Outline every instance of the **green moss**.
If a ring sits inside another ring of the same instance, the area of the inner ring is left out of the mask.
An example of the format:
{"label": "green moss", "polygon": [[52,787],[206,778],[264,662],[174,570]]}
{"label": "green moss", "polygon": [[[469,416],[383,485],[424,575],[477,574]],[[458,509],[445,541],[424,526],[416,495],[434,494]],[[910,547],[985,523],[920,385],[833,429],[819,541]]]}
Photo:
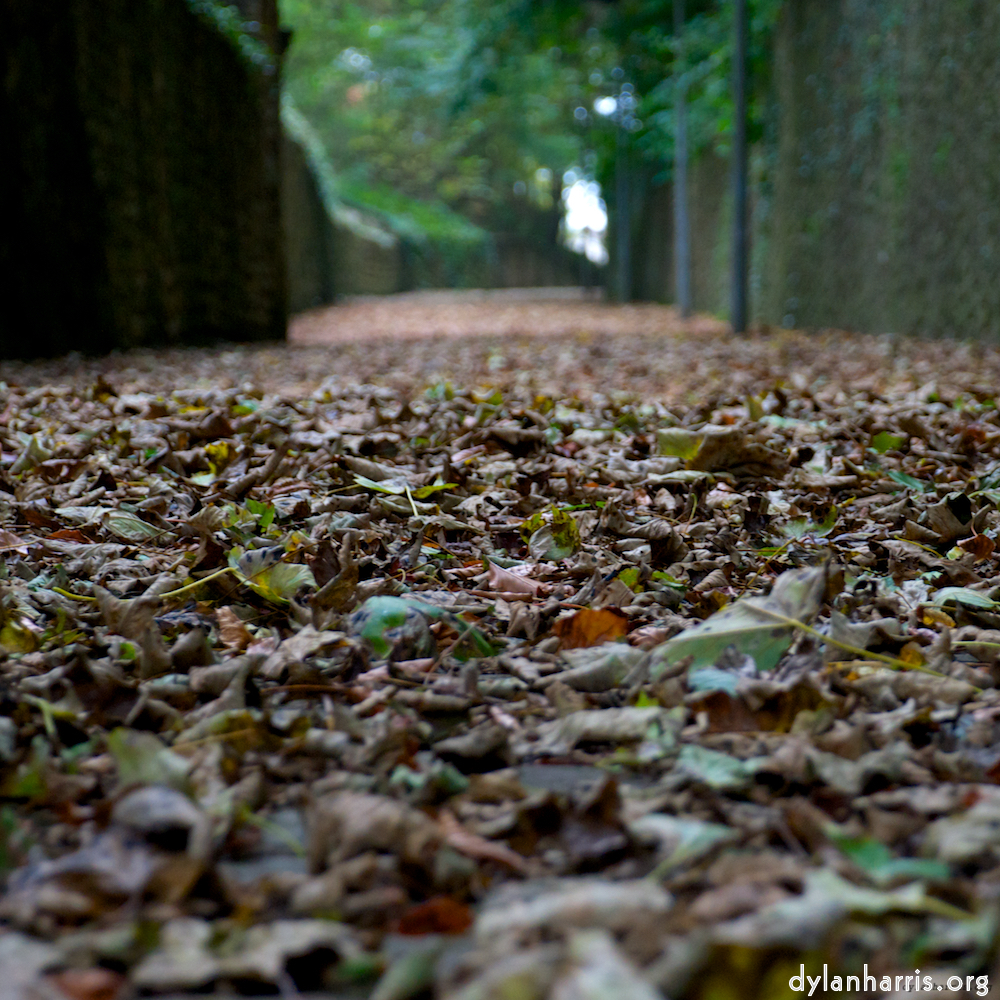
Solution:
{"label": "green moss", "polygon": [[233,43],[247,61],[270,74],[276,72],[277,62],[275,54],[268,45],[256,36],[249,22],[244,21],[241,13],[237,7],[225,3],[220,0],[186,0],[189,7],[197,14],[213,23],[220,32]]}
{"label": "green moss", "polygon": [[909,3],[904,0],[856,0],[842,5],[820,0],[787,0],[775,47],[766,260],[762,268],[761,315],[772,323],[792,314],[798,325],[944,334],[995,335],[1000,329],[1000,287],[994,278],[1000,226],[1000,186],[994,166],[1000,156],[1000,95],[995,88],[996,39],[1000,34],[1000,7],[971,0]]}

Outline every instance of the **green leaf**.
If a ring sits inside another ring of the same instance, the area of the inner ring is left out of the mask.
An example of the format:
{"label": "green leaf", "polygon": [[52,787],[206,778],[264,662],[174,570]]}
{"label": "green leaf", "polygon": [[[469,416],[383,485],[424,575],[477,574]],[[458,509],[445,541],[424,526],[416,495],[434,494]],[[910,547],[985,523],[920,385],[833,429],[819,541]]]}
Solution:
{"label": "green leaf", "polygon": [[687,685],[690,692],[723,691],[731,695],[735,695],[740,679],[739,675],[732,671],[710,666],[695,671],[690,674]]}
{"label": "green leaf", "polygon": [[886,473],[890,479],[900,484],[915,490],[925,492],[931,489],[933,485],[922,481],[914,477],[896,470],[890,470]]}
{"label": "green leaf", "polygon": [[658,455],[677,457],[688,462],[696,457],[705,437],[704,433],[693,431],[687,429],[670,427],[672,428],[660,428],[656,433]]}
{"label": "green leaf", "polygon": [[393,477],[380,481],[375,481],[356,473],[354,478],[355,484],[369,490],[395,496],[401,496],[407,493],[414,498],[423,499],[429,496],[457,488],[459,484],[451,482],[447,483],[440,481],[420,487],[410,488],[408,480],[403,476]]}
{"label": "green leaf", "polygon": [[907,440],[907,435],[896,435],[886,431],[882,431],[872,437],[871,442],[871,446],[879,455],[891,450],[897,450],[903,446]]}
{"label": "green leaf", "polygon": [[915,879],[946,879],[950,877],[950,867],[942,862],[930,859],[896,857],[886,845],[870,837],[848,837],[831,825],[825,832],[829,840],[847,857],[866,873],[877,886],[884,887],[894,882],[911,881]]}
{"label": "green leaf", "polygon": [[664,855],[657,865],[652,876],[655,879],[661,879],[678,867],[699,859],[710,853],[719,845],[738,839],[739,834],[730,827],[694,818],[655,813],[649,814],[629,825],[634,835],[645,841],[657,840]]}
{"label": "green leaf", "polygon": [[231,406],[231,412],[233,416],[244,416],[255,412],[259,407],[259,401],[252,399],[241,399]]}
{"label": "green leaf", "polygon": [[821,522],[815,522],[805,517],[792,518],[784,525],[779,528],[781,534],[788,538],[799,539],[807,535],[813,535],[821,537],[828,535],[835,526],[838,514],[838,509],[834,504]]}
{"label": "green leaf", "polygon": [[6,798],[37,800],[44,798],[47,792],[47,782],[51,752],[49,743],[43,735],[37,734],[31,740],[31,756],[19,765],[13,773],[8,774],[0,784],[0,795]]}
{"label": "green leaf", "polygon": [[5,622],[0,617],[0,654],[7,653],[23,653],[35,651],[38,645],[38,637],[35,632],[22,623],[25,619],[19,621],[9,620]]}
{"label": "green leaf", "polygon": [[284,549],[280,546],[270,548],[252,549],[244,553],[238,546],[229,551],[228,562],[242,582],[248,586],[266,600],[277,605],[286,605],[301,588],[317,586],[311,570],[306,565],[283,562]]}
{"label": "green leaf", "polygon": [[436,483],[423,486],[411,491],[412,495],[417,499],[423,499],[436,493],[443,492],[457,488],[459,484],[453,483],[436,482]]}
{"label": "green leaf", "polygon": [[480,630],[448,610],[411,598],[383,595],[370,598],[362,606],[368,617],[359,634],[371,647],[378,657],[388,656],[392,649],[392,644],[385,637],[386,631],[403,626],[414,610],[427,618],[445,621],[459,633],[459,640],[452,651],[459,660],[467,659],[470,655],[493,656],[497,651]]}
{"label": "green leaf", "polygon": [[188,777],[193,763],[171,750],[155,734],[119,727],[109,733],[107,739],[108,749],[117,764],[119,782],[122,786],[137,785],[165,785],[183,791],[188,790]]}
{"label": "green leaf", "polygon": [[120,509],[114,509],[106,511],[102,518],[103,525],[110,533],[123,540],[132,543],[141,544],[155,539],[164,540],[173,539],[173,534],[143,520],[133,513]]}
{"label": "green leaf", "polygon": [[386,971],[370,995],[370,1000],[407,1000],[426,992],[434,982],[436,964],[445,945],[444,941],[440,935],[428,935],[424,938],[416,938],[412,947],[400,953]]}
{"label": "green leaf", "polygon": [[284,555],[284,549],[280,546],[276,546],[250,549],[245,551],[238,545],[229,551],[227,559],[230,567],[234,569],[243,582],[254,579],[281,561]]}
{"label": "green leaf", "polygon": [[786,618],[808,623],[818,612],[826,585],[826,566],[801,570],[791,570],[779,575],[769,596],[744,598],[727,607],[698,625],[686,630],[654,649],[651,665],[651,675],[654,679],[666,666],[692,656],[691,671],[713,666],[724,651],[731,646],[753,658],[759,670],[766,671],[774,668],[792,640],[795,627],[780,620]]}
{"label": "green leaf", "polygon": [[370,615],[359,634],[371,647],[378,657],[387,657],[392,649],[392,644],[384,637],[387,631],[405,624],[410,613],[410,605],[403,598],[385,595],[369,598],[362,607]]}
{"label": "green leaf", "polygon": [[425,390],[426,398],[433,401],[451,401],[454,397],[454,389],[452,385],[449,381],[442,381],[430,386]]}
{"label": "green leaf", "polygon": [[8,871],[15,866],[17,853],[16,834],[18,827],[18,821],[17,814],[11,806],[7,805],[0,808],[0,877],[5,876]]}
{"label": "green leaf", "polygon": [[578,525],[572,515],[553,506],[550,510],[551,518],[550,522],[533,531],[528,540],[529,551],[535,559],[556,561],[567,558],[579,550],[581,543]]}
{"label": "green leaf", "polygon": [[394,477],[381,481],[376,481],[356,473],[354,477],[354,484],[373,491],[396,496],[405,495],[409,482],[403,477]]}
{"label": "green leaf", "polygon": [[316,587],[316,582],[310,567],[300,564],[281,562],[260,574],[255,578],[246,580],[247,584],[264,599],[274,604],[281,605],[287,604],[300,589]]}
{"label": "green leaf", "polygon": [[934,605],[942,605],[951,601],[971,607],[983,609],[993,609],[998,607],[998,602],[991,599],[986,594],[963,587],[952,586],[939,589],[934,595]]}
{"label": "green leaf", "polygon": [[271,504],[248,498],[245,503],[247,510],[257,518],[260,528],[266,530],[273,522],[276,515],[276,508]]}
{"label": "green leaf", "polygon": [[685,744],[681,749],[675,767],[683,773],[717,791],[736,791],[746,788],[751,782],[756,771],[756,765],[753,760],[744,761],[724,753],[699,746],[695,744]]}

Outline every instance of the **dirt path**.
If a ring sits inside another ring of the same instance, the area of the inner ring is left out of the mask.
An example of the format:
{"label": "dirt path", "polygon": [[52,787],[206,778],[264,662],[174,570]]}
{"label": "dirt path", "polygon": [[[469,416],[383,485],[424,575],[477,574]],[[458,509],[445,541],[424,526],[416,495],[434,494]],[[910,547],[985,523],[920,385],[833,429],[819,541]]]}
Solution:
{"label": "dirt path", "polygon": [[520,336],[647,334],[680,333],[722,333],[726,325],[708,317],[698,317],[682,323],[675,308],[651,303],[620,305],[603,302],[584,288],[539,288],[523,289],[412,292],[389,296],[358,297],[294,317],[289,328],[289,341],[299,344],[332,344],[376,338]]}
{"label": "dirt path", "polygon": [[664,306],[615,306],[537,293],[416,295],[350,303],[295,319],[289,343],[133,352],[0,368],[0,996],[37,997],[232,996],[237,988],[286,997],[664,997],[779,996],[796,969],[924,968],[939,985],[956,969],[985,976],[996,918],[1000,663],[996,645],[1000,352],[965,343],[781,330],[735,337],[716,321],[682,322]]}
{"label": "dirt path", "polygon": [[219,388],[297,396],[354,391],[358,386],[377,385],[412,395],[434,385],[526,388],[540,396],[586,400],[614,393],[698,410],[722,398],[736,403],[783,385],[801,389],[833,386],[885,396],[925,389],[943,399],[960,396],[975,382],[978,395],[991,398],[1000,379],[1000,351],[970,342],[936,341],[829,331],[817,334],[780,330],[734,337],[724,322],[702,315],[683,322],[672,307],[654,304],[615,305],[588,298],[582,289],[515,289],[496,291],[437,291],[355,299],[292,317],[287,343],[225,344],[210,348],[144,349],[91,358],[74,356],[34,363],[0,362],[0,383],[16,386],[63,385],[80,392],[103,377],[120,392],[188,390],[193,396]]}

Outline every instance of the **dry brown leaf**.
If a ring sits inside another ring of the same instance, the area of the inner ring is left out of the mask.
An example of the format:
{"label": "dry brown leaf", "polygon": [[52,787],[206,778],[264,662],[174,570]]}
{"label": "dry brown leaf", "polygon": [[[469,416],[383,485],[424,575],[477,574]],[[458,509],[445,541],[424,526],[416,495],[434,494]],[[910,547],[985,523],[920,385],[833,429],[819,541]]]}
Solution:
{"label": "dry brown leaf", "polygon": [[616,608],[605,607],[596,610],[585,608],[555,622],[552,631],[560,638],[560,649],[573,649],[594,646],[625,637],[628,631],[629,617]]}
{"label": "dry brown leaf", "polygon": [[450,810],[442,809],[438,816],[438,822],[447,844],[460,853],[475,859],[495,861],[521,874],[527,874],[528,866],[526,859],[521,855],[507,847],[466,830]]}
{"label": "dry brown leaf", "polygon": [[219,628],[219,635],[225,645],[233,650],[242,651],[253,641],[253,637],[247,629],[245,623],[227,606],[216,609],[215,615]]}
{"label": "dry brown leaf", "polygon": [[501,567],[491,561],[488,566],[487,573],[487,582],[490,590],[496,593],[506,594],[520,594],[532,596],[536,596],[547,589],[544,583],[530,578],[522,574],[515,573]]}

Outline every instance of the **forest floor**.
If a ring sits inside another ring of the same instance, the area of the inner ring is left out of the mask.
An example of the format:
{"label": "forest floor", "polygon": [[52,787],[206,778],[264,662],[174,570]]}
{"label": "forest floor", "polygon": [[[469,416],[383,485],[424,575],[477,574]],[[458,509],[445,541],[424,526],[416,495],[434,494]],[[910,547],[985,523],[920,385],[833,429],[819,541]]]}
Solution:
{"label": "forest floor", "polygon": [[983,997],[1000,974],[1000,590],[995,549],[1000,528],[1000,350],[972,343],[772,330],[736,338],[714,319],[681,322],[674,310],[536,293],[426,294],[350,302],[295,318],[289,342],[0,364],[0,879],[0,995],[18,1000],[106,1000],[187,994],[554,1000],[781,998],[810,990],[852,995],[865,965],[883,996],[904,996],[919,968],[922,988]]}

